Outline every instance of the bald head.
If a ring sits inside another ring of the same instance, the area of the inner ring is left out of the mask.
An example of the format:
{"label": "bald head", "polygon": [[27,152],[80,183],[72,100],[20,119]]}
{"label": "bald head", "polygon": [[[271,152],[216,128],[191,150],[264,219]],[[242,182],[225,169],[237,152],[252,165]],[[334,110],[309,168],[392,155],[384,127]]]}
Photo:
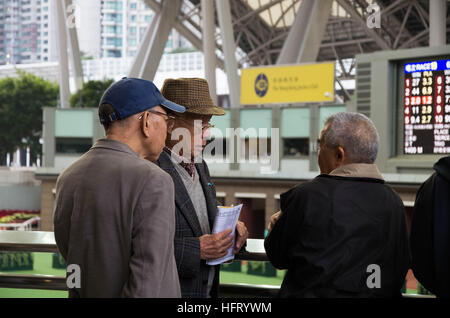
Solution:
{"label": "bald head", "polygon": [[352,163],[374,163],[377,156],[379,141],[378,133],[373,123],[369,118],[362,114],[349,112],[340,112],[329,117],[326,122],[320,139],[329,147],[336,147],[341,146],[345,151],[348,161]]}

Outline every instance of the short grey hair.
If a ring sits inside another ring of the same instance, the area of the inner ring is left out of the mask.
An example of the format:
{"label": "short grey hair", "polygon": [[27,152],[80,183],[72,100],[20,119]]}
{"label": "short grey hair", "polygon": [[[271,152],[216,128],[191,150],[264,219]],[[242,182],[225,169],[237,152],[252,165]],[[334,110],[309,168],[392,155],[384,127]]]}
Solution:
{"label": "short grey hair", "polygon": [[379,136],[376,128],[372,121],[363,114],[350,112],[341,112],[333,115],[328,118],[325,123],[326,130],[324,130],[321,137],[326,146],[335,147],[342,146],[350,162],[355,163],[374,163],[377,156],[379,144]]}

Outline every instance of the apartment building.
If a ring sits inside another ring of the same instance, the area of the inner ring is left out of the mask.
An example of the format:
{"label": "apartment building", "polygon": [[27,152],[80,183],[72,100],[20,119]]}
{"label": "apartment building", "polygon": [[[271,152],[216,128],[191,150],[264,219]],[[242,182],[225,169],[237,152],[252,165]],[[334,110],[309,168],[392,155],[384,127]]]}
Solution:
{"label": "apartment building", "polygon": [[[96,59],[113,57],[128,58],[134,57],[141,41],[154,16],[154,12],[141,0],[73,0],[73,5],[67,8],[67,19],[74,21],[77,31],[80,49],[83,57]],[[9,65],[57,61],[58,57],[56,11],[56,0],[0,0],[0,65]],[[182,47],[191,47],[190,43],[173,30],[166,45],[166,52]]]}
{"label": "apartment building", "polygon": [[0,3],[0,65],[11,64],[34,63],[40,61],[49,61],[56,58],[56,51],[54,38],[55,34],[55,27],[53,9],[50,0],[2,0]]}

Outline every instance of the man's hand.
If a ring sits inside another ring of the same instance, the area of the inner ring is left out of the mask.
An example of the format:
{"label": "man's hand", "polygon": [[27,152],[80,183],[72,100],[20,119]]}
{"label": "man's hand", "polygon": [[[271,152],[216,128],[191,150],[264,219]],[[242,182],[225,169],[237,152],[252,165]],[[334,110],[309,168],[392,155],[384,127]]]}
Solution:
{"label": "man's hand", "polygon": [[272,215],[270,219],[270,223],[268,227],[268,231],[270,232],[277,221],[281,215],[282,211],[281,210]]}
{"label": "man's hand", "polygon": [[238,221],[236,227],[236,240],[233,252],[235,255],[240,250],[245,243],[248,237],[248,231],[244,223],[240,221]]}
{"label": "man's hand", "polygon": [[232,229],[228,229],[223,231],[216,234],[206,234],[200,237],[200,258],[204,260],[210,260],[219,258],[225,256],[227,253],[228,248],[232,246],[233,237],[229,235],[232,233]]}

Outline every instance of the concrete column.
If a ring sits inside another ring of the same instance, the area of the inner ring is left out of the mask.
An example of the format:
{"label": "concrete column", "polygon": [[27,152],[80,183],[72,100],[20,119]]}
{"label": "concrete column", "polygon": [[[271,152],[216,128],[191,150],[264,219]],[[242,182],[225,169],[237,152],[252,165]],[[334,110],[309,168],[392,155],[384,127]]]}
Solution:
{"label": "concrete column", "polygon": [[310,136],[309,169],[311,171],[319,171],[318,160],[318,150],[317,141],[319,137],[319,106],[313,104],[309,106],[310,112]]}
{"label": "concrete column", "polygon": [[142,65],[144,61],[147,50],[151,44],[151,39],[157,24],[157,22],[160,18],[161,12],[155,12],[155,15],[151,23],[147,29],[143,38],[140,44],[132,65],[128,73],[128,77],[136,78],[140,77]]}
{"label": "concrete column", "polygon": [[223,48],[223,52],[225,60],[225,70],[227,75],[230,98],[230,107],[235,108],[240,107],[240,79],[238,75],[238,68],[235,54],[236,50],[236,46],[233,32],[232,23],[231,10],[229,0],[216,0],[217,13],[222,36]]}
{"label": "concrete column", "polygon": [[43,143],[42,148],[42,167],[53,167],[55,162],[55,118],[55,109],[50,107],[43,107],[43,126],[42,137],[45,142]]}
{"label": "concrete column", "polygon": [[155,16],[149,29],[148,29],[143,42],[140,47],[129,73],[129,77],[136,77],[152,81],[155,75],[171,30],[180,11],[182,0],[164,0],[162,3],[161,11]]}
{"label": "concrete column", "polygon": [[216,46],[215,39],[215,31],[214,0],[201,0],[202,16],[202,36],[204,59],[205,77],[208,82],[211,96],[215,104],[217,105],[216,80],[216,59],[215,50]]}
{"label": "concrete column", "polygon": [[446,14],[447,10],[446,5],[446,0],[429,0],[429,17],[430,25],[429,30],[430,46],[442,46],[446,45]]}
{"label": "concrete column", "polygon": [[275,136],[271,136],[271,143],[273,144],[277,144],[278,146],[278,151],[275,150],[277,149],[271,149],[272,155],[278,153],[278,158],[276,158],[280,164],[278,168],[281,169],[281,160],[283,156],[283,139],[281,135],[282,115],[282,111],[280,107],[273,107],[272,110],[272,128],[278,129],[279,131],[278,137],[279,135],[278,142],[272,143],[272,139]]}
{"label": "concrete column", "polygon": [[265,229],[267,229],[267,228],[270,223],[270,219],[272,215],[278,211],[275,197],[276,191],[275,192],[273,188],[268,188],[265,195],[267,195],[265,201]]}
{"label": "concrete column", "polygon": [[[233,152],[233,156],[229,159],[231,160],[230,166],[230,170],[238,170],[240,169],[240,165],[238,161],[239,160],[238,155],[238,151],[240,151],[238,148],[240,144],[240,142],[237,137],[233,135],[229,140],[231,149],[229,150]],[[238,129],[241,125],[240,120],[240,109],[238,108],[233,108],[229,110],[230,114],[230,128]]]}
{"label": "concrete column", "polygon": [[41,207],[40,205],[41,212],[41,216],[40,214],[41,219],[40,230],[43,231],[54,231],[53,224],[53,213],[55,205],[55,200],[52,191],[56,186],[56,177],[53,179],[50,178],[46,179],[42,179],[41,184]]}
{"label": "concrete column", "polygon": [[14,153],[13,160],[13,164],[12,166],[16,167],[20,167],[21,165],[21,157],[20,148],[18,148]]}
{"label": "concrete column", "polygon": [[30,167],[31,165],[30,151],[30,147],[27,147],[26,150],[26,167]]}
{"label": "concrete column", "polygon": [[[68,32],[70,48],[71,57],[75,80],[75,86],[77,91],[82,89],[83,83],[83,71],[82,67],[80,50],[79,45],[77,30],[77,24],[73,23],[73,21],[67,21],[66,26]],[[66,0],[66,12],[71,14],[75,16],[75,11],[74,13],[75,8],[72,3],[72,0]],[[80,23],[79,21],[75,23]]]}
{"label": "concrete column", "polygon": [[329,0],[313,1],[315,0],[303,0],[301,3],[294,22],[289,32],[277,61],[277,64],[291,64],[298,63],[315,62],[319,52],[320,46],[325,30],[333,1]]}
{"label": "concrete column", "polygon": [[226,187],[225,205],[227,206],[231,206],[236,204],[235,192],[234,188],[230,187]]}
{"label": "concrete column", "polygon": [[104,128],[100,122],[99,118],[98,113],[97,111],[93,111],[93,131],[92,144],[96,144],[95,143],[98,139],[103,138],[105,137],[105,133]]}
{"label": "concrete column", "polygon": [[65,7],[65,0],[53,0],[56,6],[57,24],[59,61],[59,75],[60,97],[60,108],[68,108],[69,106],[70,91],[69,82],[69,68],[68,63],[67,40],[66,22]]}

